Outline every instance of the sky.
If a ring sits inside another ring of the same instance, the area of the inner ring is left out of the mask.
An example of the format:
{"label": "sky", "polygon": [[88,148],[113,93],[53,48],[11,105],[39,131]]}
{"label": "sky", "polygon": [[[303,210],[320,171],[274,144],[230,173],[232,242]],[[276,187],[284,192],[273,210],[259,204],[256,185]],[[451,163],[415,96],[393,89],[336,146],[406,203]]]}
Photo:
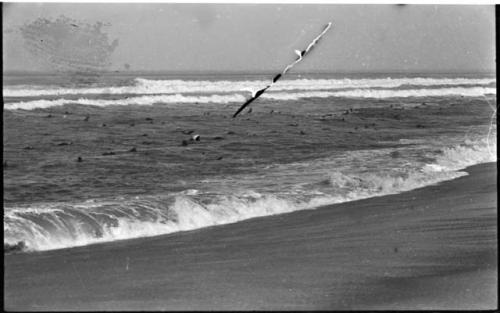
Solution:
{"label": "sky", "polygon": [[[315,48],[293,71],[302,72],[495,72],[495,6],[453,5],[335,4],[236,4],[113,3],[109,4],[85,3],[11,3],[3,5],[3,59],[4,71],[17,70],[54,70],[49,63],[43,61],[30,49],[21,27],[41,18],[53,20],[62,15],[79,22],[88,24],[103,23],[102,32],[107,34],[110,43],[117,39],[117,44],[110,55],[110,63],[105,69],[118,70],[188,72],[266,72],[279,71],[296,58],[294,49],[303,50],[328,22],[333,22],[332,27]],[[76,46],[69,38],[56,47],[68,51]]]}

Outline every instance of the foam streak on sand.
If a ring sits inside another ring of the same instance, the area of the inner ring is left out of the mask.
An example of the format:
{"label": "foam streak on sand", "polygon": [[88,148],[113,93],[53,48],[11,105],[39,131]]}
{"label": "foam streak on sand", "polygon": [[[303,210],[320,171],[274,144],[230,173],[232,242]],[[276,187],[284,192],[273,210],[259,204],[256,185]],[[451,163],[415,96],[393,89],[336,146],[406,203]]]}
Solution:
{"label": "foam streak on sand", "polygon": [[[389,173],[383,169],[379,172],[370,171],[356,174],[334,170],[339,163],[334,160],[318,160],[310,164],[301,164],[289,165],[288,171],[309,172],[330,170],[329,181],[326,189],[311,188],[307,189],[285,190],[280,193],[262,193],[251,191],[228,190],[223,193],[199,192],[184,192],[175,194],[137,197],[132,199],[106,200],[95,200],[82,203],[51,203],[19,207],[5,208],[4,221],[4,244],[11,248],[21,242],[30,250],[48,250],[116,240],[151,236],[235,222],[255,217],[271,215],[307,209],[314,209],[321,205],[343,202],[384,195],[398,193],[466,175],[460,169],[472,165],[497,160],[488,154],[486,145],[482,141],[474,144],[462,145],[443,149],[435,158],[435,162],[415,168],[404,166]],[[353,158],[374,158],[377,154],[388,155],[383,151],[356,152]],[[324,168],[316,169],[317,165],[322,163]]]}
{"label": "foam streak on sand", "polygon": [[[397,90],[391,89],[358,89],[334,92],[322,91],[289,92],[285,93],[279,92],[270,92],[262,95],[262,98],[279,101],[292,101],[307,98],[327,98],[331,97],[352,98],[371,98],[378,99],[397,98],[420,97],[434,97],[457,96],[478,97],[488,95],[496,94],[496,88],[474,87],[457,87],[453,88],[434,88]],[[72,99],[38,100],[14,102],[4,104],[4,109],[11,110],[23,109],[24,110],[29,110],[59,106],[67,104],[74,104],[98,106],[102,107],[109,106],[132,105],[150,105],[162,103],[168,104],[183,103],[199,104],[200,103],[213,103],[224,104],[245,101],[244,94],[197,95],[189,96],[178,94],[173,95],[149,95],[109,100],[103,99],[90,99],[86,98]]]}

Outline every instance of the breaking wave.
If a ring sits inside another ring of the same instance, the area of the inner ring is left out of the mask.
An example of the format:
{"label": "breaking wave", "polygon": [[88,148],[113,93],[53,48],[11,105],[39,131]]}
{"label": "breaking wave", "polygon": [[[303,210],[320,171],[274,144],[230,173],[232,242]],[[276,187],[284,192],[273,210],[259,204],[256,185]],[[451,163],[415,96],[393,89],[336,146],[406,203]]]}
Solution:
{"label": "breaking wave", "polygon": [[224,195],[177,195],[169,197],[147,197],[128,200],[73,204],[47,204],[36,207],[13,208],[7,211],[4,216],[4,246],[12,247],[18,245],[25,246],[26,250],[48,250],[85,245],[95,243],[142,237],[146,237],[222,224],[232,223],[242,220],[260,216],[278,214],[312,207],[306,203],[295,202],[270,195],[262,195],[254,192],[251,196],[247,195],[234,196]]}
{"label": "breaking wave", "polygon": [[487,146],[483,141],[475,145],[469,143],[450,148],[444,148],[439,151],[440,155],[436,157],[433,163],[425,164],[421,167],[417,169],[396,169],[378,173],[348,174],[340,172],[335,172],[330,175],[330,184],[338,190],[345,190],[345,197],[351,200],[397,193],[403,192],[467,175],[467,173],[460,170],[466,167],[481,163],[496,162],[496,156],[488,154]]}
{"label": "breaking wave", "polygon": [[95,200],[82,203],[51,203],[20,207],[5,208],[4,219],[4,251],[29,250],[50,250],[132,238],[146,237],[222,224],[232,223],[251,218],[314,208],[323,205],[344,202],[376,196],[398,193],[466,175],[458,170],[479,163],[496,161],[496,156],[488,153],[486,141],[482,140],[441,149],[430,156],[435,161],[415,167],[402,166],[385,169],[360,172],[329,170],[327,183],[316,183],[323,188],[302,189],[304,194],[285,193],[281,194],[261,193],[253,191],[240,192],[210,193],[190,190],[180,193],[164,195],[137,197],[130,199],[104,200]]}
{"label": "breaking wave", "polygon": [[[119,99],[90,99],[86,98],[74,99],[35,100],[6,103],[4,105],[4,109],[11,110],[21,109],[26,110],[31,110],[41,108],[46,108],[68,104],[74,104],[98,106],[102,107],[109,106],[136,105],[145,105],[177,103],[181,104],[186,103],[194,104],[211,103],[222,104],[244,102],[247,98],[242,94],[199,95],[189,95],[176,94],[172,95],[149,95],[134,97],[127,97]],[[290,92],[285,93],[281,92],[270,92],[262,95],[262,98],[278,101],[293,101],[308,98],[326,98],[331,97],[354,98],[375,98],[379,99],[392,98],[423,97],[460,96],[475,97],[496,94],[496,88],[474,87],[457,87],[453,88],[447,88],[407,89],[402,90],[394,89],[357,89],[345,91],[330,92],[326,91]]]}
{"label": "breaking wave", "polygon": [[[69,88],[34,86],[4,86],[3,92],[5,97],[30,97],[51,96],[103,94],[128,94],[133,95],[207,93],[224,93],[247,92],[259,90],[268,84],[269,80],[256,80],[234,81],[222,80],[218,81],[198,80],[155,80],[140,78],[136,78],[131,86],[117,86],[82,88]],[[430,78],[416,77],[414,78],[388,78],[366,79],[304,79],[284,80],[272,86],[272,91],[286,91],[301,90],[305,91],[324,90],[382,88],[396,88],[406,86],[483,86],[493,84],[497,81],[493,78]]]}
{"label": "breaking wave", "polygon": [[377,89],[368,90],[364,89],[360,89],[345,91],[340,91],[335,93],[335,96],[340,97],[365,98],[395,98],[418,97],[460,96],[475,97],[492,94],[490,95],[496,94],[496,88],[474,87],[470,88],[458,87],[453,88],[420,89],[395,90]]}
{"label": "breaking wave", "polygon": [[354,98],[375,98],[377,99],[392,98],[423,97],[460,96],[477,97],[492,94],[496,94],[496,88],[473,87],[471,88],[457,87],[455,88],[448,88],[404,89],[357,89],[344,91],[330,92],[323,91],[296,93],[267,93],[261,97],[276,100],[297,100],[303,98],[326,98],[331,97]]}
{"label": "breaking wave", "polygon": [[[342,195],[345,199],[354,200],[371,197],[403,192],[467,175],[468,174],[459,170],[473,165],[490,162],[496,162],[496,145],[488,146],[488,143],[484,138],[476,141],[469,141],[450,147],[446,147],[426,153],[426,158],[434,161],[431,163],[424,163],[416,167],[407,162],[400,164],[400,166],[394,166],[394,163],[386,162],[386,166],[380,165],[380,170],[376,172],[371,170],[359,172],[355,173],[351,171],[335,171],[330,173],[328,182],[335,192]],[[489,153],[492,149],[494,153]]]}
{"label": "breaking wave", "polygon": [[24,101],[4,104],[4,109],[11,110],[21,109],[26,110],[30,110],[42,108],[46,108],[68,104],[75,104],[97,106],[101,107],[110,106],[137,105],[151,105],[159,103],[190,103],[194,104],[201,103],[217,103],[224,104],[234,102],[240,102],[245,101],[245,97],[239,94],[229,95],[192,96],[186,96],[177,94],[175,95],[143,96],[109,100],[103,99],[92,99],[82,98],[75,100],[67,99],[43,100]]}

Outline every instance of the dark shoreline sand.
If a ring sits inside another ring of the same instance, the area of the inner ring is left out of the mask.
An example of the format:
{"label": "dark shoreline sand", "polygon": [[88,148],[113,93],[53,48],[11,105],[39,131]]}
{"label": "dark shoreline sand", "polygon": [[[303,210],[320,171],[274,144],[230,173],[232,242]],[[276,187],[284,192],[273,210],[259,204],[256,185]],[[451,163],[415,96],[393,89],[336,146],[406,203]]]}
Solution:
{"label": "dark shoreline sand", "polygon": [[5,310],[171,310],[340,309],[495,309],[497,305],[497,180],[496,162],[467,168],[470,175],[451,181],[399,194],[328,206],[323,208],[249,220],[233,224],[162,236],[45,252],[5,255]]}

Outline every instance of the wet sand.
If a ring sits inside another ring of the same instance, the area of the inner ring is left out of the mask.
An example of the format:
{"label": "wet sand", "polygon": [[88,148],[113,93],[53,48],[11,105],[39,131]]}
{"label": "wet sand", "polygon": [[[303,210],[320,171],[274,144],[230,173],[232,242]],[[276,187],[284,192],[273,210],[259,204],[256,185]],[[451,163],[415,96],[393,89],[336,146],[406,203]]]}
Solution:
{"label": "wet sand", "polygon": [[156,237],[123,241],[76,248],[5,256],[5,310],[244,310],[277,309],[295,310],[312,309],[491,309],[497,308],[497,185],[496,162],[467,168],[470,175],[451,181],[403,193],[328,206],[319,209],[253,219],[237,223]]}

